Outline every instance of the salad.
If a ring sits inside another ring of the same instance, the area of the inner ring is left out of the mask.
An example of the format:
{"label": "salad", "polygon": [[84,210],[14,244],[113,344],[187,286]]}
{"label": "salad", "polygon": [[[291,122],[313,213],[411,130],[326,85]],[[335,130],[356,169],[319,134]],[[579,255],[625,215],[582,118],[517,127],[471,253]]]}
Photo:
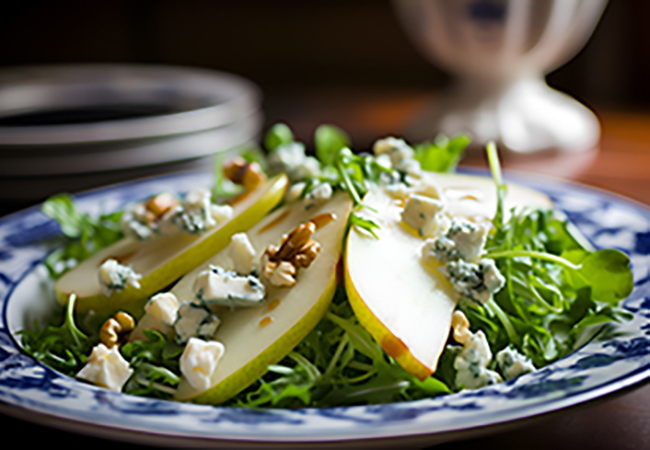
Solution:
{"label": "salad", "polygon": [[378,139],[370,153],[353,153],[348,135],[333,125],[319,126],[314,137],[315,156],[310,156],[285,124],[277,124],[265,135],[266,152],[253,148],[232,161],[217,161],[213,189],[198,188],[184,194],[162,193],[135,201],[124,210],[94,218],[77,211],[70,196],[58,195],[46,201],[41,209],[60,223],[64,244],[45,260],[61,307],[51,325],[21,331],[24,351],[65,374],[116,391],[158,398],[245,407],[328,407],[414,400],[481,387],[518,377],[552,363],[594,339],[609,339],[616,331],[615,323],[632,319],[629,312],[617,306],[633,289],[629,258],[618,249],[595,249],[543,194],[503,181],[495,145],[486,146],[492,179],[453,173],[469,140],[467,136],[443,137],[413,146],[396,137]]}

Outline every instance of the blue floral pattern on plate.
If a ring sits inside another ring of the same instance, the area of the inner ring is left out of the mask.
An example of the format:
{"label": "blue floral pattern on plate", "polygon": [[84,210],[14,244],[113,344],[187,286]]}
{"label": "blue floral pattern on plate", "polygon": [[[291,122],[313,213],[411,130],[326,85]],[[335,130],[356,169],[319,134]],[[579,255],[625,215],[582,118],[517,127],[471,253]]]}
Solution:
{"label": "blue floral pattern on plate", "polygon": [[[396,437],[439,436],[451,432],[492,425],[554,411],[608,394],[641,382],[650,375],[650,211],[642,205],[601,191],[555,180],[531,181],[529,177],[517,181],[547,193],[553,200],[597,247],[616,247],[631,255],[636,289],[622,304],[636,315],[634,320],[622,326],[623,334],[609,342],[591,343],[565,358],[536,372],[508,382],[474,391],[421,401],[360,407],[292,410],[252,410],[185,404],[136,397],[110,392],[61,375],[24,354],[12,334],[6,310],[13,294],[24,278],[36,269],[50,250],[46,238],[58,233],[58,227],[35,207],[0,220],[0,402],[77,423],[145,433],[154,436],[182,436],[186,439],[228,440],[255,443],[348,441]],[[78,196],[77,203],[83,210],[93,213],[118,209],[134,199],[165,190],[183,192],[197,185],[211,185],[210,175],[203,172],[190,172],[112,186]]]}

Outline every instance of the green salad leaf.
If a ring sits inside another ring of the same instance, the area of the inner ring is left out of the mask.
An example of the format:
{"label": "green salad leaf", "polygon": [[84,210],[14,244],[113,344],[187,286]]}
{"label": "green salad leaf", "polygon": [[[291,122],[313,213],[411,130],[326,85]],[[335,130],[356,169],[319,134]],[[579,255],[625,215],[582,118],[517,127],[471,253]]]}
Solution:
{"label": "green salad leaf", "polygon": [[129,363],[134,372],[126,383],[123,391],[128,394],[167,399],[172,398],[176,387],[180,381],[181,375],[179,363],[179,358],[183,351],[184,347],[178,344],[160,332],[153,330],[144,330],[143,333],[147,340],[129,342],[121,348],[121,353]]}
{"label": "green salad leaf", "polygon": [[74,307],[76,300],[76,294],[71,294],[64,310],[63,323],[58,326],[51,325],[41,329],[38,322],[34,321],[34,330],[23,329],[17,333],[21,335],[21,342],[24,349],[28,354],[66,375],[73,376],[82,368],[92,347],[92,340],[77,328],[74,317]]}
{"label": "green salad leaf", "polygon": [[75,206],[73,198],[68,194],[57,194],[44,202],[41,209],[44,213],[58,222],[64,235],[62,247],[49,254],[45,261],[45,265],[52,277],[56,280],[73,267],[99,250],[112,244],[124,236],[120,226],[121,211],[105,214],[101,214],[98,218],[94,218],[88,214],[79,212]]}
{"label": "green salad leaf", "polygon": [[426,398],[451,392],[445,383],[432,376],[422,382],[407,372],[386,354],[357,320],[348,302],[344,288],[339,288],[327,314],[290,354],[277,364],[269,366],[269,372],[254,384],[227,402],[229,406],[260,407],[267,406],[288,408],[315,407],[327,407],[383,403]]}
{"label": "green salad leaf", "polygon": [[616,249],[594,250],[584,237],[561,213],[552,210],[532,209],[513,211],[506,221],[503,206],[506,189],[502,179],[495,146],[491,142],[486,149],[496,186],[498,203],[493,232],[488,238],[483,257],[494,259],[499,270],[506,280],[505,288],[499,292],[484,306],[467,300],[461,301],[459,307],[467,316],[473,329],[482,329],[495,350],[512,345],[532,360],[538,368],[564,356],[586,341],[585,335],[592,337],[598,333],[593,329],[614,322],[630,321],[632,314],[616,305],[630,294],[633,288],[633,279],[628,256]]}
{"label": "green salad leaf", "polygon": [[316,129],[314,137],[316,156],[324,166],[335,164],[334,163],[340,150],[350,147],[351,143],[349,136],[341,129],[332,125],[321,125]]}
{"label": "green salad leaf", "polygon": [[281,123],[277,123],[270,128],[265,137],[264,144],[268,151],[272,151],[281,145],[285,145],[290,143],[294,141],[293,133],[289,127],[285,124]]}
{"label": "green salad leaf", "polygon": [[459,134],[450,138],[440,133],[433,142],[427,141],[416,145],[414,149],[415,150],[414,159],[418,161],[422,169],[426,171],[439,172],[454,172],[458,164],[462,157],[463,152],[470,143],[472,139],[466,134]]}

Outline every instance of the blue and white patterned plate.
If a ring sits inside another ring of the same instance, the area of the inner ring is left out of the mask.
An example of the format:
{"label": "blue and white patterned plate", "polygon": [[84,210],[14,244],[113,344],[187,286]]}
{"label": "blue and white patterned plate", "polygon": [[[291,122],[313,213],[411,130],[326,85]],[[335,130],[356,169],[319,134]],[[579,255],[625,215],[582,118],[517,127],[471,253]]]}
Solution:
{"label": "blue and white patterned plate", "polygon": [[[0,305],[2,309],[0,324],[0,410],[27,418],[114,439],[132,439],[153,444],[212,446],[225,443],[252,447],[310,443],[317,445],[335,441],[344,446],[373,445],[399,439],[400,445],[408,443],[432,444],[456,438],[462,432],[506,423],[566,408],[636,385],[650,376],[650,211],[640,204],[600,191],[556,180],[534,181],[528,177],[514,180],[546,192],[596,246],[620,248],[631,256],[636,286],[632,295],[622,303],[636,318],[621,328],[628,333],[607,343],[592,343],[553,365],[511,381],[482,389],[428,400],[374,406],[294,410],[252,410],[194,405],[148,399],[119,394],[78,382],[49,369],[22,352],[13,333],[37,316],[51,297],[40,263],[51,249],[44,239],[57,233],[58,227],[35,207],[0,219]],[[81,208],[92,213],[115,210],[131,200],[164,190],[185,191],[197,185],[210,186],[209,173],[190,172],[118,185],[80,195],[77,201]]]}

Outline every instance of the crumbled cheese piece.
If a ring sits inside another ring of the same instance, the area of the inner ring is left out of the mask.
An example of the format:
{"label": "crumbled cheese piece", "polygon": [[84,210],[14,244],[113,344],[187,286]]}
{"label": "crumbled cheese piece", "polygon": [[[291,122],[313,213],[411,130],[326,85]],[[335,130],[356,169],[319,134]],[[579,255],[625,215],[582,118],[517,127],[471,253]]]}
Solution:
{"label": "crumbled cheese piece", "polygon": [[438,200],[420,195],[412,194],[408,198],[401,215],[403,221],[417,231],[419,235],[423,237],[432,235],[440,228],[445,226],[446,218],[444,214],[441,214],[443,210],[443,204]]}
{"label": "crumbled cheese piece", "polygon": [[325,202],[330,199],[333,193],[333,189],[329,183],[322,183],[317,186],[313,189],[306,195],[304,200],[305,204],[305,209],[309,209],[320,204]]}
{"label": "crumbled cheese piece", "polygon": [[231,242],[228,248],[228,254],[232,260],[236,272],[241,275],[248,275],[253,271],[254,267],[253,263],[256,253],[249,239],[247,233],[235,233],[231,238]]}
{"label": "crumbled cheese piece", "polygon": [[164,225],[175,213],[178,206],[178,201],[174,195],[167,193],[162,193],[153,196],[143,202],[133,205],[128,206],[121,218],[121,227],[125,235],[133,237],[139,240],[147,240],[155,233],[161,233],[161,225],[167,232],[168,230]]}
{"label": "crumbled cheese piece", "polygon": [[156,231],[161,235],[166,236],[172,236],[181,233],[181,229],[176,225],[175,220],[177,216],[183,212],[183,209],[180,205],[176,208],[172,209],[166,213],[161,217],[157,223],[157,227]]}
{"label": "crumbled cheese piece", "polygon": [[205,341],[194,338],[190,338],[180,358],[180,370],[192,387],[199,390],[205,390],[209,388],[211,384],[211,377],[224,353],[225,349],[222,343],[215,341]]}
{"label": "crumbled cheese piece", "polygon": [[438,188],[432,181],[427,178],[420,180],[414,185],[413,189],[416,194],[440,200],[442,198],[440,192]]}
{"label": "crumbled cheese piece", "polygon": [[305,155],[305,149],[303,144],[297,142],[293,142],[288,144],[278,146],[269,154],[268,158],[269,170],[273,173],[278,173],[282,172],[286,173],[290,180],[294,182],[309,178],[316,178],[320,173],[320,164],[317,159]]}
{"label": "crumbled cheese piece", "polygon": [[229,205],[222,205],[210,204],[210,212],[212,217],[216,222],[217,224],[221,224],[231,219],[233,215],[233,208]]}
{"label": "crumbled cheese piece", "polygon": [[517,350],[510,347],[507,347],[497,353],[496,358],[497,362],[502,373],[506,380],[510,380],[518,377],[524,374],[534,372],[536,369],[532,362],[526,357],[518,352]]}
{"label": "crumbled cheese piece", "polygon": [[467,389],[477,389],[481,387],[501,382],[502,380],[499,374],[493,371],[486,369],[492,357],[488,343],[483,332],[480,330],[472,336],[454,360],[454,368],[457,370],[455,382],[457,387],[463,387]]}
{"label": "crumbled cheese piece", "polygon": [[462,259],[453,261],[449,262],[446,266],[438,267],[444,276],[450,280],[456,290],[463,295],[479,303],[484,304],[489,301],[493,294],[499,291],[505,283],[505,279],[501,276],[492,259],[481,259],[478,264],[473,263],[469,263]]}
{"label": "crumbled cheese piece", "polygon": [[502,289],[505,284],[505,279],[499,271],[495,264],[494,260],[485,258],[479,261],[479,269],[482,275],[483,283],[487,289],[489,291],[494,294],[495,293]]}
{"label": "crumbled cheese piece", "polygon": [[266,295],[265,287],[257,277],[251,275],[247,276],[239,276],[234,272],[227,271],[218,266],[210,266],[210,269],[200,272],[197,276],[193,286],[193,291],[199,301],[212,304],[234,307],[247,307],[259,305]]}
{"label": "crumbled cheese piece", "polygon": [[85,380],[98,386],[104,387],[112,391],[120,392],[124,384],[133,373],[133,369],[129,369],[129,363],[122,357],[117,346],[108,349],[104,344],[99,344],[93,348],[91,355],[88,358],[85,366],[77,373],[76,377],[80,379]]}
{"label": "crumbled cheese piece", "polygon": [[210,200],[211,194],[209,190],[205,188],[196,188],[189,191],[183,200],[182,209],[177,211],[173,219],[174,224],[183,231],[189,234],[200,234],[218,223],[212,216],[212,208]]}
{"label": "crumbled cheese piece", "polygon": [[100,266],[98,275],[100,283],[103,287],[103,292],[106,296],[110,296],[113,291],[120,291],[126,288],[128,284],[132,285],[134,288],[139,289],[140,285],[138,280],[143,276],[133,271],[133,269],[129,266],[120,265],[115,259],[108,259]]}
{"label": "crumbled cheese piece", "polygon": [[160,323],[171,327],[175,322],[179,305],[179,301],[173,293],[169,292],[160,293],[152,297],[144,307],[146,313]]}
{"label": "crumbled cheese piece", "polygon": [[120,220],[121,228],[125,235],[135,238],[140,241],[144,241],[150,238],[153,233],[152,229],[147,225],[144,206],[142,204],[138,204],[126,208]]}
{"label": "crumbled cheese piece", "polygon": [[176,341],[181,344],[186,342],[193,337],[198,337],[206,339],[210,339],[214,334],[220,324],[219,318],[211,312],[211,310],[205,306],[190,302],[183,302],[178,309],[177,313],[177,317],[174,323],[174,327],[176,332]]}
{"label": "crumbled cheese piece", "polygon": [[285,195],[284,200],[288,203],[292,202],[299,199],[301,197],[306,186],[306,183],[302,182],[299,182],[292,185],[287,191]]}
{"label": "crumbled cheese piece", "polygon": [[378,157],[385,154],[389,156],[392,166],[400,171],[415,175],[419,175],[421,171],[420,163],[414,159],[414,150],[403,140],[392,137],[376,140],[373,146],[373,152]]}
{"label": "crumbled cheese piece", "polygon": [[453,221],[449,229],[446,234],[438,239],[437,251],[436,254],[441,261],[446,262],[461,259],[471,262],[477,260],[484,248],[489,228],[487,224],[476,224],[469,222]]}
{"label": "crumbled cheese piece", "polygon": [[413,188],[412,188],[401,182],[396,182],[388,184],[384,187],[384,190],[388,195],[394,199],[399,200],[406,200],[413,192]]}

